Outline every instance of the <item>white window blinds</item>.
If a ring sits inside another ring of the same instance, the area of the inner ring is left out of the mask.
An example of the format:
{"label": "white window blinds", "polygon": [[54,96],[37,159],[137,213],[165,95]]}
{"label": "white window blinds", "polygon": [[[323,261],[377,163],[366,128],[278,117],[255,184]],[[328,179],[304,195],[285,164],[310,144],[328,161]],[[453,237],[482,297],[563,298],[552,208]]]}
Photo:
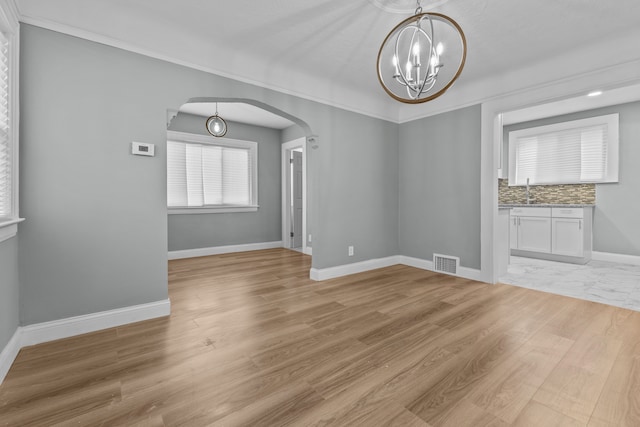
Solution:
{"label": "white window blinds", "polygon": [[525,185],[528,178],[531,184],[564,184],[618,182],[618,114],[612,115],[574,121],[510,132],[509,137],[510,170],[509,185]]}
{"label": "white window blinds", "polygon": [[169,139],[167,145],[167,173],[168,207],[202,207],[253,206],[257,205],[256,184],[257,144],[253,142],[230,140],[226,139],[213,143],[200,143]]}
{"label": "white window blinds", "polygon": [[8,40],[4,34],[0,32],[0,218],[9,218],[12,214],[12,156],[10,142],[9,115],[9,44]]}

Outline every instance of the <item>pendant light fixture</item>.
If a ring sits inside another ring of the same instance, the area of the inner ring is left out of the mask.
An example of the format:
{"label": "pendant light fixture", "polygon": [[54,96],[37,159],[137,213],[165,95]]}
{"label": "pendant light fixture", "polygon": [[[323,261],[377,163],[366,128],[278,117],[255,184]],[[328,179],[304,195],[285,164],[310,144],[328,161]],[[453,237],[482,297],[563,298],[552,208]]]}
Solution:
{"label": "pendant light fixture", "polygon": [[377,63],[378,78],[385,91],[393,98],[401,102],[413,104],[427,102],[440,96],[452,85],[459,76],[465,64],[467,48],[466,39],[460,26],[448,16],[437,13],[423,13],[420,0],[417,0],[415,14],[404,20],[391,30],[384,40],[378,54]]}
{"label": "pendant light fixture", "polygon": [[217,137],[222,137],[226,134],[227,130],[227,125],[225,120],[221,118],[218,114],[218,104],[216,101],[216,111],[215,115],[208,118],[206,122],[206,129],[212,136]]}

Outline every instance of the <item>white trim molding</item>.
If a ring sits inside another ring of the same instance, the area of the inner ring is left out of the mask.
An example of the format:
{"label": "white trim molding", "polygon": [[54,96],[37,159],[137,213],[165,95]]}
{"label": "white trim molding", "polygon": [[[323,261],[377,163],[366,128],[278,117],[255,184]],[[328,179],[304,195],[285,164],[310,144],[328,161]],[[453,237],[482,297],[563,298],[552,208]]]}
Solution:
{"label": "white trim molding", "polygon": [[[383,258],[375,259],[321,269],[313,268],[310,271],[310,279],[317,281],[321,281],[369,271],[390,266],[399,264],[430,271],[433,271],[433,261],[400,255]],[[460,277],[471,280],[484,282],[482,274],[480,270],[463,267],[458,267],[458,274],[453,276]]]}
{"label": "white trim molding", "polygon": [[315,268],[311,268],[310,273],[310,279],[317,281],[321,281],[373,270],[399,264],[401,263],[398,256],[392,256],[384,258],[374,259],[348,264],[321,269]]}
{"label": "white trim molding", "polygon": [[594,251],[592,254],[592,260],[598,261],[602,261],[634,265],[640,265],[640,256],[636,256],[630,255],[613,253],[599,252]]}
{"label": "white trim molding", "polygon": [[171,251],[168,252],[168,259],[171,260],[206,256],[240,252],[270,249],[283,247],[283,241],[275,241],[271,242],[267,242],[248,244],[232,245],[191,249]]}
{"label": "white trim molding", "polygon": [[[430,271],[434,271],[433,261],[411,257],[405,256],[400,256],[400,264],[417,268]],[[485,282],[481,270],[458,266],[458,274],[451,276],[454,276],[477,281],[481,282]],[[448,273],[439,272],[438,273],[446,274]]]}
{"label": "white trim molding", "polygon": [[12,338],[0,354],[0,384],[3,381],[21,348],[92,332],[152,319],[169,316],[171,311],[170,306],[170,299],[160,301],[72,317],[53,321],[18,327]]}
{"label": "white trim molding", "polygon": [[3,222],[0,222],[0,243],[13,237],[17,234],[18,228],[17,224],[25,220],[23,218],[15,219]]}
{"label": "white trim molding", "polygon": [[0,354],[0,383],[1,385],[13,363],[19,352],[21,348],[20,342],[21,332],[21,328],[18,327],[14,333],[12,337],[7,344]]}
{"label": "white trim molding", "polygon": [[306,146],[307,138],[303,137],[283,143],[281,147],[281,199],[282,227],[281,225],[282,235],[283,247],[287,248],[291,248],[291,242],[289,221],[291,216],[290,211],[287,207],[290,202],[290,194],[288,190],[290,184],[289,167],[290,152],[297,148],[302,148],[302,176],[303,198],[302,229],[302,252],[311,256],[311,251],[307,252],[307,241],[308,237],[307,224],[308,205],[307,198],[307,150]]}
{"label": "white trim molding", "polygon": [[21,347],[29,346],[60,339],[133,323],[156,318],[170,316],[170,299],[160,301],[78,316],[21,327],[21,337],[20,341]]}

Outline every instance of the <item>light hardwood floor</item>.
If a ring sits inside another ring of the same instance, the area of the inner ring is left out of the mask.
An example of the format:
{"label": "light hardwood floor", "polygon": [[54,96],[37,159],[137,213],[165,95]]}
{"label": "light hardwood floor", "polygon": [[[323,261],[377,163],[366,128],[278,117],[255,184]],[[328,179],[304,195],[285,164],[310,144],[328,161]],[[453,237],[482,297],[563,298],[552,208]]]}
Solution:
{"label": "light hardwood floor", "polygon": [[172,306],[172,316],[22,349],[0,390],[0,425],[171,426],[175,425],[270,426],[292,425],[397,426],[640,426],[640,312],[504,285],[493,286],[402,266],[396,266],[318,283],[309,280],[310,257],[291,251],[278,249],[171,261],[169,265],[169,289]]}

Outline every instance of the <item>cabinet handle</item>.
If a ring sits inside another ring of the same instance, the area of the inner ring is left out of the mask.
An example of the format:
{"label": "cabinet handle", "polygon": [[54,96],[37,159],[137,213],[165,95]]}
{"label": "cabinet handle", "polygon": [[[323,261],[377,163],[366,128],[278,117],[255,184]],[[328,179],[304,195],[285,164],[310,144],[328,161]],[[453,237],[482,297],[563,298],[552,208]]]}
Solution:
{"label": "cabinet handle", "polygon": [[579,230],[583,229],[582,228],[582,220],[579,220]]}

